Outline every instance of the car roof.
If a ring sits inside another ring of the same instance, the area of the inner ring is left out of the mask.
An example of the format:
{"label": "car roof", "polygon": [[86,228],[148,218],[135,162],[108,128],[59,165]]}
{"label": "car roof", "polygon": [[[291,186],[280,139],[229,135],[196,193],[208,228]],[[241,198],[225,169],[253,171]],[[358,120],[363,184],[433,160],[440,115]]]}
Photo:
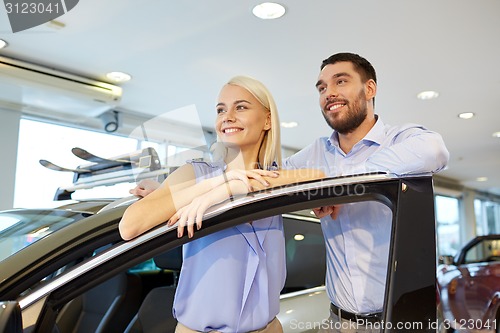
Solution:
{"label": "car roof", "polygon": [[98,212],[103,208],[119,199],[103,198],[97,198],[95,199],[87,199],[67,202],[57,206],[58,209],[61,209],[81,212],[84,213],[94,214]]}

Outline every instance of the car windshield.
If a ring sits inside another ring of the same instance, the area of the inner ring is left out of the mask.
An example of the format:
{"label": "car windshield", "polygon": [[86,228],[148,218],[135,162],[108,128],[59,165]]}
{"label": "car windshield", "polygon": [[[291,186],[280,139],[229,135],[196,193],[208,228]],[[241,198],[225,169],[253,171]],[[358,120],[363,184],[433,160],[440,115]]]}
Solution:
{"label": "car windshield", "polygon": [[79,212],[56,209],[45,210],[39,209],[17,209],[0,212],[0,262],[6,258],[40,239],[76,221],[83,219],[89,215]]}

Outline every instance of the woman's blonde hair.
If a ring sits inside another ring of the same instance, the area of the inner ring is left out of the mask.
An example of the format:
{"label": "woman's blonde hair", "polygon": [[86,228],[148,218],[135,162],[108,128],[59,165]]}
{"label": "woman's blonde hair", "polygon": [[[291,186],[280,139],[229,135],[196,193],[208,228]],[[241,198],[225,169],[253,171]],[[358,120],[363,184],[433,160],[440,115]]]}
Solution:
{"label": "woman's blonde hair", "polygon": [[280,123],[276,104],[273,97],[268,89],[259,81],[253,78],[246,76],[235,76],[227,82],[227,84],[242,87],[251,93],[266,109],[270,111],[271,121],[271,127],[265,134],[259,150],[258,161],[261,167],[266,170],[271,168],[276,164],[280,168],[282,163],[280,133]]}

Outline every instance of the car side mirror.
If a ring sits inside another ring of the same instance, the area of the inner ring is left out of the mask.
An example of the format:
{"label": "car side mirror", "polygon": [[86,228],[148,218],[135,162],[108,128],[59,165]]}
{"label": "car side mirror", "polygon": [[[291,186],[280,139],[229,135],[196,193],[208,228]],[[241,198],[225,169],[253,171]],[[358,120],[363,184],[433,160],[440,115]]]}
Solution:
{"label": "car side mirror", "polygon": [[449,265],[453,265],[454,263],[454,257],[450,255],[441,255],[443,256],[439,256],[439,261],[438,259],[439,264]]}
{"label": "car side mirror", "polygon": [[0,333],[23,333],[21,310],[18,303],[13,301],[6,301],[4,302],[0,302]]}

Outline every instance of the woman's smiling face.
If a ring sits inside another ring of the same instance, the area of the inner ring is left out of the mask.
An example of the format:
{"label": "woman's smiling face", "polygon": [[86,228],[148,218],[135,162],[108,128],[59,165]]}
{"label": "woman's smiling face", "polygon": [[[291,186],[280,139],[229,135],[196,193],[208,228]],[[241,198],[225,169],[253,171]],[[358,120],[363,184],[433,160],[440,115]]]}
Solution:
{"label": "woman's smiling face", "polygon": [[271,128],[270,111],[265,108],[249,91],[237,85],[227,84],[221,90],[216,108],[217,112],[216,129],[218,135],[221,141],[228,146],[237,146],[241,149],[247,146],[251,147],[255,146],[259,147],[266,131]]}

